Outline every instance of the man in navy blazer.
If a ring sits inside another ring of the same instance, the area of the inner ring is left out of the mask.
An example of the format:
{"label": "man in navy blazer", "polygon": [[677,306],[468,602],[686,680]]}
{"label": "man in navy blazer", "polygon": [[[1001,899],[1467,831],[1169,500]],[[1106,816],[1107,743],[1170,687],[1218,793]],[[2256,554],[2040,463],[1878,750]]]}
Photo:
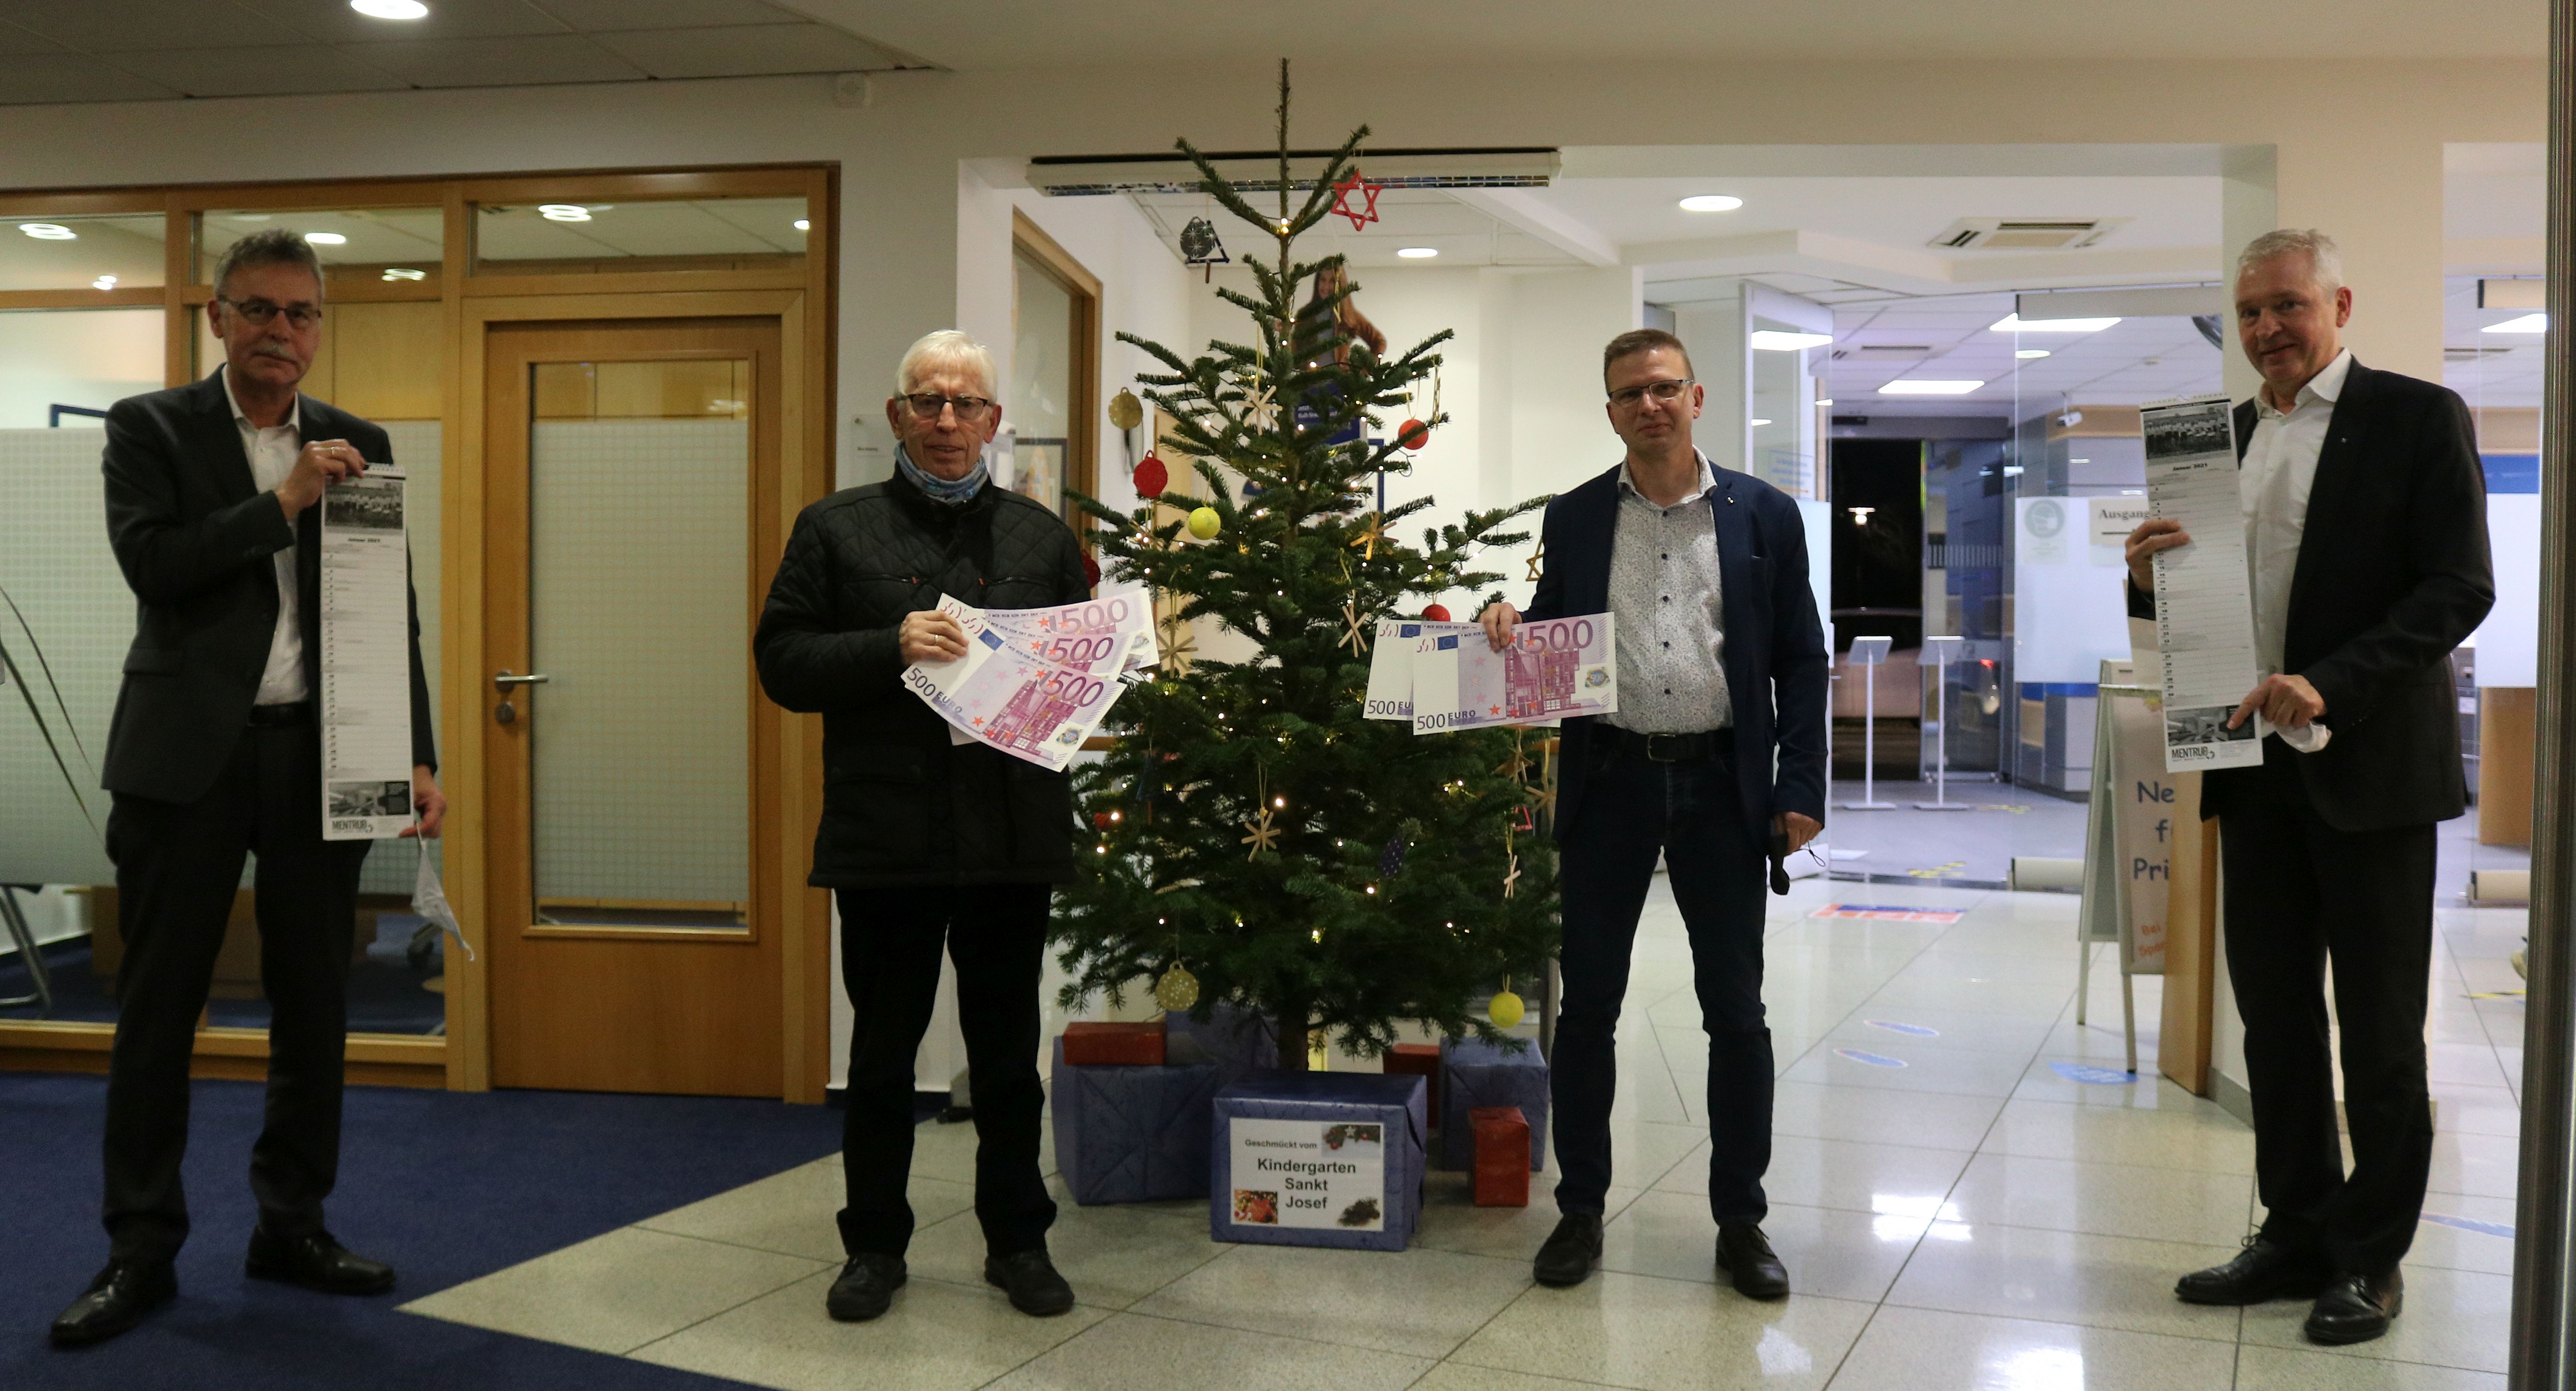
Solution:
{"label": "man in navy blazer", "polygon": [[1550,502],[1543,523],[1545,566],[1528,614],[1496,602],[1479,619],[1498,650],[1520,620],[1612,613],[1621,707],[1612,715],[1564,722],[1556,832],[1561,854],[1563,1001],[1552,1062],[1561,1221],[1533,1262],[1536,1280],[1555,1287],[1581,1283],[1598,1260],[1612,1163],[1610,1117],[1616,1082],[1615,1031],[1627,985],[1633,937],[1660,853],[1687,927],[1709,1051],[1710,1203],[1718,1228],[1716,1262],[1744,1295],[1771,1300],[1788,1294],[1787,1275],[1763,1234],[1774,1064],[1761,996],[1767,856],[1804,846],[1822,827],[1826,797],[1828,652],[1809,582],[1803,519],[1788,496],[1748,475],[1715,469],[1691,442],[1704,397],[1679,339],[1651,328],[1614,337],[1603,353],[1608,421],[1628,447],[1623,463]]}

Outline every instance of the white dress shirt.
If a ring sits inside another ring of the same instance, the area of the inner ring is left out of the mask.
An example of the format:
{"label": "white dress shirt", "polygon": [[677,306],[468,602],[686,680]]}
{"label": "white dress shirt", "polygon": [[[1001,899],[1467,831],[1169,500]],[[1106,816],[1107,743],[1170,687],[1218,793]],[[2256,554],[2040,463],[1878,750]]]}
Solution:
{"label": "white dress shirt", "polygon": [[1623,464],[1608,596],[1615,620],[1620,709],[1605,720],[1637,734],[1696,733],[1732,726],[1731,699],[1723,666],[1724,620],[1714,517],[1715,470],[1704,454],[1697,456],[1697,489],[1669,506],[1657,505],[1638,490]]}
{"label": "white dress shirt", "polygon": [[[309,691],[304,666],[295,568],[296,548],[291,545],[275,553],[273,561],[279,593],[279,609],[270,652],[255,700],[256,705],[290,704],[305,700]],[[263,429],[252,424],[230,386],[228,365],[223,371],[224,388],[257,490],[271,493],[287,478],[300,451],[300,394],[285,423]]]}
{"label": "white dress shirt", "polygon": [[2289,412],[2277,411],[2259,391],[2256,397],[2257,420],[2240,469],[2240,500],[2245,529],[2259,676],[2284,672],[2284,640],[2288,605],[2319,455],[2353,360],[2347,349],[2299,391]]}

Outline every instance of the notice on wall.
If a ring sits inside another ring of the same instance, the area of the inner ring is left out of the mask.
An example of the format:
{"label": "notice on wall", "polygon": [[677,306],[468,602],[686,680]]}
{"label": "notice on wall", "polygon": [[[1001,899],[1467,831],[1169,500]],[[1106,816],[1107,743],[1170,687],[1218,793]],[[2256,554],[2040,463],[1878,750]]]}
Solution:
{"label": "notice on wall", "polygon": [[319,702],[324,836],[330,841],[393,837],[413,823],[406,474],[390,464],[375,464],[363,474],[328,487],[321,502]]}
{"label": "notice on wall", "polygon": [[2142,410],[2149,508],[2153,517],[2180,522],[2192,542],[2157,553],[2154,560],[2157,644],[2162,660],[2161,686],[2167,772],[2253,766],[2262,763],[2257,724],[2250,719],[2230,730],[2228,720],[2257,681],[2256,648],[2234,433],[2233,403],[2219,395],[2146,405]]}
{"label": "notice on wall", "polygon": [[1232,1220],[1239,1224],[1381,1232],[1385,1226],[1385,1126],[1376,1122],[1280,1120],[1236,1117],[1226,1121],[1230,1131],[1228,1187],[1232,1194]]}

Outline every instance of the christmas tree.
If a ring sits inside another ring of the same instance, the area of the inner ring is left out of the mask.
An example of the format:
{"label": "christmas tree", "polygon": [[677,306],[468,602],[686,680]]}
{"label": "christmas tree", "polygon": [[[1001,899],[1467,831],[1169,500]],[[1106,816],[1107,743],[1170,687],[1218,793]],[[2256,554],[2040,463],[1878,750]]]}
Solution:
{"label": "christmas tree", "polygon": [[[1235,1002],[1275,1022],[1283,1066],[1301,1067],[1317,1030],[1364,1057],[1384,1053],[1409,1021],[1448,1035],[1496,1036],[1510,1004],[1473,1019],[1469,1012],[1499,987],[1532,981],[1557,944],[1555,868],[1541,832],[1545,732],[1496,729],[1416,737],[1408,722],[1364,719],[1363,696],[1378,618],[1419,615],[1425,598],[1502,578],[1470,568],[1482,548],[1526,544],[1529,534],[1500,529],[1545,501],[1466,514],[1461,524],[1425,529],[1420,549],[1398,541],[1395,527],[1433,499],[1379,509],[1383,475],[1407,470],[1400,439],[1371,443],[1367,426],[1400,417],[1414,385],[1434,373],[1447,331],[1389,357],[1348,304],[1355,286],[1337,255],[1301,264],[1294,243],[1358,185],[1352,158],[1368,131],[1359,127],[1313,179],[1291,178],[1286,64],[1281,65],[1278,178],[1238,188],[1184,140],[1214,202],[1276,243],[1275,258],[1245,257],[1257,293],[1217,292],[1251,317],[1250,342],[1218,342],[1189,360],[1154,342],[1120,333],[1170,370],[1139,379],[1173,423],[1165,446],[1188,457],[1208,497],[1168,490],[1125,516],[1083,497],[1112,573],[1152,587],[1162,625],[1164,665],[1121,697],[1110,718],[1114,749],[1076,772],[1077,799],[1096,841],[1056,903],[1068,1006],[1159,978],[1158,1000],[1171,1007]],[[1183,626],[1208,616],[1255,645],[1249,661],[1189,660]],[[1246,194],[1276,193],[1276,211],[1256,210]],[[1301,310],[1292,299],[1309,282],[1318,292]]]}

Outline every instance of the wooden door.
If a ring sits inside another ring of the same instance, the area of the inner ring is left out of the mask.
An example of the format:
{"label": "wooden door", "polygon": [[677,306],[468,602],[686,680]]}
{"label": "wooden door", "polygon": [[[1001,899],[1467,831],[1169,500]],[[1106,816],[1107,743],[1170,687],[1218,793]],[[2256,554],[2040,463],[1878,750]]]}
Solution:
{"label": "wooden door", "polygon": [[779,552],[782,365],[776,319],[693,319],[490,325],[485,349],[486,674],[477,717],[486,743],[492,1080],[495,1086],[777,1097],[782,1091],[782,890],[755,868],[778,861],[778,744],[793,733],[758,693],[749,640],[768,577],[757,560]]}

